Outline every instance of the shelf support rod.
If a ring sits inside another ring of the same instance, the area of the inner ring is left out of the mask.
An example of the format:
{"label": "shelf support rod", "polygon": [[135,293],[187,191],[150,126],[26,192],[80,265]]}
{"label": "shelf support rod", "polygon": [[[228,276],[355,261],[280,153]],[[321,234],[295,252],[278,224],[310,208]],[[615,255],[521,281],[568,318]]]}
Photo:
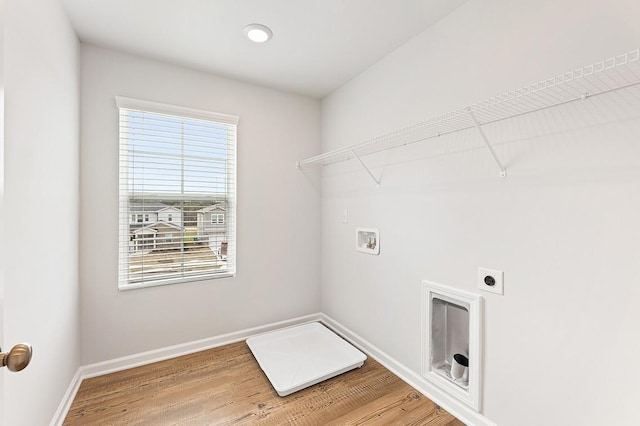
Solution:
{"label": "shelf support rod", "polygon": [[506,176],[506,168],[505,168],[495,152],[486,135],[482,129],[480,124],[477,120],[473,112],[470,108],[467,108],[467,111],[472,120],[474,125],[478,131],[494,160],[497,164],[500,170],[500,177],[505,178]]}
{"label": "shelf support rod", "polygon": [[353,148],[350,148],[350,151],[353,155],[360,163],[369,175],[374,181],[378,187],[380,186],[380,182],[373,174],[360,157],[356,153]]}

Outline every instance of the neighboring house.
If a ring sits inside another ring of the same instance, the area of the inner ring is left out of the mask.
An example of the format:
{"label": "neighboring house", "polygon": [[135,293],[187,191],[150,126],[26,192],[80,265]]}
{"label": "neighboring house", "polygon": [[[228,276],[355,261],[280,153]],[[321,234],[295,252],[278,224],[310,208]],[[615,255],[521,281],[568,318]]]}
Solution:
{"label": "neighboring house", "polygon": [[144,203],[137,201],[130,201],[129,207],[130,213],[130,225],[134,225],[154,223],[160,221],[174,224],[178,226],[183,226],[183,219],[181,209],[161,203]]}
{"label": "neighboring house", "polygon": [[[185,233],[183,213],[181,209],[158,202],[152,203],[133,200],[129,203],[130,215],[130,248],[132,252],[136,252],[176,248],[180,248]],[[196,224],[197,228],[195,241],[199,244],[207,245],[218,254],[226,255],[227,227],[227,211],[225,203],[219,203],[196,211]]]}
{"label": "neighboring house", "polygon": [[226,244],[227,238],[226,234],[227,226],[227,213],[226,204],[222,203],[217,204],[197,210],[197,234],[201,241],[207,242],[210,248],[216,253],[226,255]]}
{"label": "neighboring house", "polygon": [[204,208],[197,211],[197,225],[198,235],[203,235],[224,234],[226,227],[226,206],[223,204],[215,204],[215,205]]}
{"label": "neighboring house", "polygon": [[132,239],[131,239],[133,251],[147,251],[165,249],[181,248],[183,236],[183,227],[162,221],[158,221],[150,225],[138,228],[131,232]]}
{"label": "neighboring house", "polygon": [[181,210],[175,207],[166,207],[157,211],[157,216],[158,216],[157,220],[163,222],[170,223],[179,227],[183,226],[182,214]]}
{"label": "neighboring house", "polygon": [[158,202],[142,202],[138,200],[130,200],[129,206],[130,216],[129,222],[130,238],[130,248],[132,252],[147,251],[161,249],[179,248],[181,244],[183,235],[183,217],[181,209]]}

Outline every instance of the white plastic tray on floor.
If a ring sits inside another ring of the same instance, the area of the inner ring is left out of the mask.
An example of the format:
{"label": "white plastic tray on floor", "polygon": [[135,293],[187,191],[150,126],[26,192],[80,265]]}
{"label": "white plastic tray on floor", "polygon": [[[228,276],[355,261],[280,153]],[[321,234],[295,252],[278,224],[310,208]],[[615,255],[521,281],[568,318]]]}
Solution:
{"label": "white plastic tray on floor", "polygon": [[351,370],[362,366],[367,356],[321,324],[316,322],[279,330],[248,338],[246,341],[255,358],[279,396],[285,396]]}

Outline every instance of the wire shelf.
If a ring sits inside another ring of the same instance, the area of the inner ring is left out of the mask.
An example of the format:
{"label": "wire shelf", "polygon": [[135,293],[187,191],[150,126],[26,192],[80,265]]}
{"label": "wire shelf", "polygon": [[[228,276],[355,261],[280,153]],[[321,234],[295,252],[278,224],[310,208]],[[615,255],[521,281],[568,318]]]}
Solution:
{"label": "wire shelf", "polygon": [[325,165],[357,158],[378,185],[378,181],[362,161],[360,157],[398,147],[424,141],[458,132],[475,128],[478,130],[497,164],[503,177],[507,174],[482,130],[482,126],[575,102],[583,101],[596,96],[640,85],[640,48],[632,51],[568,72],[529,85],[439,116],[422,121],[410,126],[397,129],[360,143],[326,152],[297,162],[297,168],[315,164]]}

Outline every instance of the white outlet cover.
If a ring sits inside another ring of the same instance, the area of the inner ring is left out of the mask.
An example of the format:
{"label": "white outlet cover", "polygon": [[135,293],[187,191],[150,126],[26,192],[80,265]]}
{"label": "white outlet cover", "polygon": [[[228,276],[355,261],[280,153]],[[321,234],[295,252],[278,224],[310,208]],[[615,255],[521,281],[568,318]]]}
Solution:
{"label": "white outlet cover", "polygon": [[[505,294],[504,293],[504,275],[503,271],[480,267],[478,270],[478,288],[481,290],[501,295]],[[495,280],[495,284],[492,286],[485,284],[485,277],[491,277]]]}

